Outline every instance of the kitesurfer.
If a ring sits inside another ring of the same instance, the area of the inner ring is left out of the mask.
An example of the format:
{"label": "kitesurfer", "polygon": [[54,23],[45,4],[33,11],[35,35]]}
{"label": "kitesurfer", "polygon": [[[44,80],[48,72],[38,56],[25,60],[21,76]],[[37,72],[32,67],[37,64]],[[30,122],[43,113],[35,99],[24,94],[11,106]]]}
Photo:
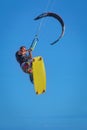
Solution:
{"label": "kitesurfer", "polygon": [[32,54],[32,50],[31,49],[27,50],[25,46],[21,46],[20,48],[16,53],[16,58],[19,63],[21,67],[24,72],[29,74],[30,75],[30,79],[32,83],[33,82],[33,78],[32,69],[32,59],[33,61]]}
{"label": "kitesurfer", "polygon": [[36,34],[31,44],[29,49],[27,50],[25,46],[21,46],[17,52],[16,51],[15,57],[16,55],[16,60],[17,60],[21,67],[24,72],[29,74],[30,75],[30,79],[33,84],[33,77],[32,64],[33,59],[32,54],[32,52],[35,48],[38,42],[38,38]]}

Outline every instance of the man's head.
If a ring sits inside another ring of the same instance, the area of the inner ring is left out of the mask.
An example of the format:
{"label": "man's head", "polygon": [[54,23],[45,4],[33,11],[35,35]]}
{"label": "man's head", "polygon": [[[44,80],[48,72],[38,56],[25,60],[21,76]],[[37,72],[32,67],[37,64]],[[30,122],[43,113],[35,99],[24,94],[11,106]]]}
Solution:
{"label": "man's head", "polygon": [[25,54],[26,52],[26,47],[25,46],[21,46],[20,48],[20,52],[21,54]]}

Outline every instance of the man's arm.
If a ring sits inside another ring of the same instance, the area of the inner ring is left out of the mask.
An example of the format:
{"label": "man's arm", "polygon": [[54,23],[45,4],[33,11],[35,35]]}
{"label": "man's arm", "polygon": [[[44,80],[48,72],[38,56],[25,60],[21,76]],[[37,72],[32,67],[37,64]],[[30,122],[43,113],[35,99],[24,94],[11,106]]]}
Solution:
{"label": "man's arm", "polygon": [[32,59],[33,58],[32,55],[32,50],[30,49],[28,50],[29,54],[29,58]]}

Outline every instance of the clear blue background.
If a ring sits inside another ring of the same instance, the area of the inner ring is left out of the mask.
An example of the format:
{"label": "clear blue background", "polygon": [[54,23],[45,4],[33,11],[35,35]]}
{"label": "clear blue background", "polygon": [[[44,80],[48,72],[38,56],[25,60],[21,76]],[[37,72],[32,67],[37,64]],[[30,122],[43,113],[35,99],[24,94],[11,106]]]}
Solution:
{"label": "clear blue background", "polygon": [[[0,0],[0,49],[1,47],[0,54],[0,130],[61,130],[87,130],[87,0],[70,0],[66,1],[62,0]],[[39,25],[40,21],[33,21],[34,17],[46,11],[49,11],[57,13],[62,17],[65,23],[66,29],[64,37],[60,41],[60,42],[53,46],[50,46],[50,42],[54,41],[57,37],[61,31],[61,27],[59,23],[55,20],[51,18],[45,18],[40,30],[39,41],[33,53],[33,56],[41,55],[44,59],[45,64],[46,68],[47,78],[47,90],[45,94],[37,96],[34,91],[34,87],[29,80],[29,76],[27,74],[23,73],[19,65],[16,61],[15,57],[15,53],[19,48],[22,45],[29,47],[33,39]]]}

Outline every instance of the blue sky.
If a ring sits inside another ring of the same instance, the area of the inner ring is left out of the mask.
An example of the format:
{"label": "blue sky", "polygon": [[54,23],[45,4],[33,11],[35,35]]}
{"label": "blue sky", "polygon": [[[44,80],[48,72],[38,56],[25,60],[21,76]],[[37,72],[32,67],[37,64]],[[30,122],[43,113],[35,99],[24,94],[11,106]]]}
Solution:
{"label": "blue sky", "polygon": [[[0,130],[20,130],[18,129],[25,130],[58,130],[87,130],[87,35],[87,26],[86,28],[87,20],[87,6],[86,8],[87,3],[86,0],[82,1],[82,0],[65,1],[59,0],[42,0],[44,1],[38,0],[0,0],[0,46],[1,44],[0,57],[1,61],[0,68],[0,103]],[[21,45],[25,45],[28,49],[36,33],[40,21],[34,21],[33,19],[38,15],[46,11],[49,11],[57,13],[62,17],[65,23],[66,28],[64,37],[60,41],[60,42],[53,46],[50,46],[50,42],[54,41],[57,37],[57,36],[61,29],[60,24],[56,20],[49,18],[44,19],[40,32],[39,41],[33,53],[33,56],[41,55],[44,59],[46,69],[47,79],[47,90],[45,94],[37,96],[34,91],[34,86],[30,83],[28,75],[22,72],[19,65],[16,61],[15,57],[15,53]]]}

